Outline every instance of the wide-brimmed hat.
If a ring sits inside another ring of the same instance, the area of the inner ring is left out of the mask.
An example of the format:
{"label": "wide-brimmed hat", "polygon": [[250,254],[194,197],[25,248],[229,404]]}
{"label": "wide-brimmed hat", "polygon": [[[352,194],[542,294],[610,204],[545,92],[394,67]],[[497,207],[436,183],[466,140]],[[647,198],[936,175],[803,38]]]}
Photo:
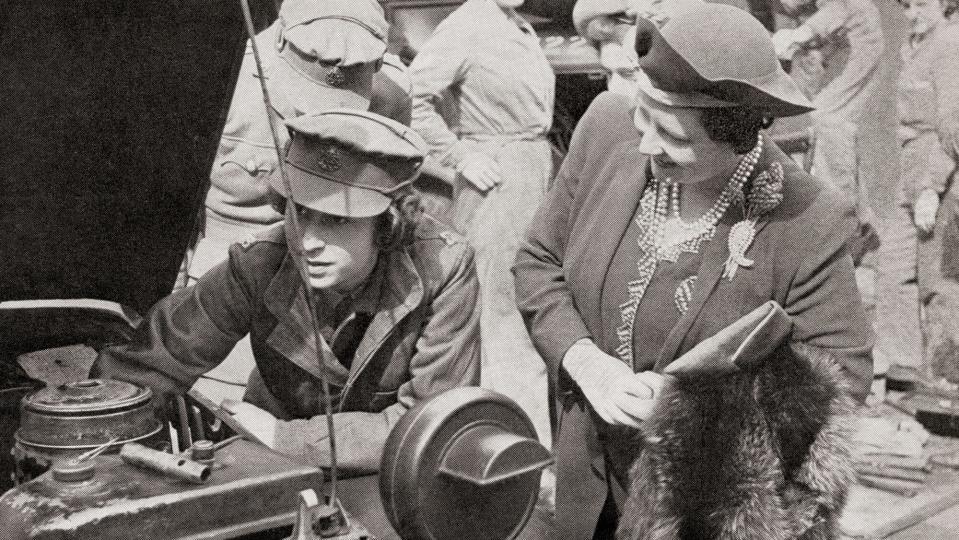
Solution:
{"label": "wide-brimmed hat", "polygon": [[270,82],[273,87],[281,90],[298,113],[303,114],[329,108],[344,107],[368,108],[373,77],[386,50],[388,26],[381,5],[375,0],[285,0],[282,5],[276,26],[275,44],[278,57],[275,72]]}
{"label": "wide-brimmed hat", "polygon": [[282,195],[307,208],[332,215],[361,218],[375,216],[386,211],[393,199],[393,194],[415,180],[425,155],[426,144],[420,136],[403,124],[374,113],[351,108],[339,108],[285,120],[291,139],[285,159],[285,166],[292,194],[287,191],[280,174],[273,174],[270,179],[270,186]]}
{"label": "wide-brimmed hat", "polygon": [[775,117],[796,115],[814,110],[793,79],[781,68],[770,35],[760,22],[747,12],[729,5],[703,2],[686,4],[671,13],[668,20],[659,27],[647,19],[638,19],[636,46],[641,71],[638,77],[640,90],[668,105],[692,107],[724,107],[742,105],[753,107]]}

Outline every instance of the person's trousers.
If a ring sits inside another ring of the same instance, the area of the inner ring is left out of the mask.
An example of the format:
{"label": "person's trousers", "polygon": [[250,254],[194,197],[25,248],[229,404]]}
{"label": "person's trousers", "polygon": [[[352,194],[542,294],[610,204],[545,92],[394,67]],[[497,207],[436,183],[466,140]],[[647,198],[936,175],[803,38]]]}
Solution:
{"label": "person's trousers", "polygon": [[889,365],[895,364],[917,368],[926,376],[946,376],[954,379],[959,373],[959,282],[944,275],[942,237],[955,209],[944,204],[940,211],[933,234],[919,234],[913,224],[911,210],[901,206],[897,207],[894,221],[883,233],[879,256],[877,279],[877,300],[875,321],[876,341],[874,356],[876,372],[884,372]]}
{"label": "person's trousers", "polygon": [[877,373],[884,373],[891,364],[917,368],[922,368],[922,336],[921,332],[917,267],[918,238],[909,209],[898,205],[892,221],[881,233],[881,244],[879,248],[876,281],[876,302],[874,326],[876,335],[876,341],[873,353],[874,359],[874,368]]}

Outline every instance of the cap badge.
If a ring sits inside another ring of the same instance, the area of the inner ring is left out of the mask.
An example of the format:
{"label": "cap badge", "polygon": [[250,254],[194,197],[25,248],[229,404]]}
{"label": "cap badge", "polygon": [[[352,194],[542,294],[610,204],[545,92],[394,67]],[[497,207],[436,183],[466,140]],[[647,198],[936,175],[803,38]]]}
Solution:
{"label": "cap badge", "polygon": [[333,87],[338,87],[344,84],[346,79],[344,74],[340,66],[336,65],[329,70],[326,75],[326,80],[327,84]]}
{"label": "cap badge", "polygon": [[325,172],[330,173],[340,170],[342,166],[338,150],[332,146],[324,146],[320,151],[318,157],[317,166]]}

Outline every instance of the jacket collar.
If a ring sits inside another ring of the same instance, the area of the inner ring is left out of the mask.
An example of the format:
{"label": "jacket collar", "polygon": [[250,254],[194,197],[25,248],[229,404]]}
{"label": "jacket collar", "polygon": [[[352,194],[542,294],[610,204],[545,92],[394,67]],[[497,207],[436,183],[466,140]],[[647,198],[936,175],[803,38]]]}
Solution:
{"label": "jacket collar", "polygon": [[[328,370],[332,383],[346,387],[350,385],[369,362],[385,340],[408,314],[422,303],[424,292],[423,282],[409,254],[405,251],[394,251],[384,255],[382,281],[374,316],[357,349],[348,374]],[[292,257],[288,253],[264,293],[264,303],[269,312],[276,316],[277,324],[266,340],[266,344],[295,364],[318,378],[320,373],[312,324],[303,291],[303,285]],[[325,358],[333,358],[329,345],[320,338]]]}

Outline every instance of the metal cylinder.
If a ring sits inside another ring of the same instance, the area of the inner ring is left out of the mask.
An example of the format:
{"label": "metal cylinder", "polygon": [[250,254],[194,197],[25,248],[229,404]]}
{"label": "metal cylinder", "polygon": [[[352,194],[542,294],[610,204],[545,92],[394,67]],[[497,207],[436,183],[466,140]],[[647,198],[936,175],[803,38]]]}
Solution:
{"label": "metal cylinder", "polygon": [[211,462],[215,459],[215,446],[211,441],[205,440],[200,440],[195,442],[191,449],[192,459],[198,462],[204,463]]}
{"label": "metal cylinder", "polygon": [[134,442],[154,446],[169,440],[167,432],[157,418],[151,404],[153,393],[147,388],[143,388],[121,381],[90,379],[42,389],[23,398],[20,404],[20,424],[15,436],[14,456],[18,483],[27,481],[45,472],[54,461],[73,458],[111,441],[116,441],[107,449],[107,453],[116,453],[125,442]]}
{"label": "metal cylinder", "polygon": [[195,483],[204,483],[210,476],[210,467],[187,458],[183,456],[157,451],[136,443],[127,443],[120,449],[120,456],[123,461],[129,464],[153,470],[171,478],[183,480]]}

